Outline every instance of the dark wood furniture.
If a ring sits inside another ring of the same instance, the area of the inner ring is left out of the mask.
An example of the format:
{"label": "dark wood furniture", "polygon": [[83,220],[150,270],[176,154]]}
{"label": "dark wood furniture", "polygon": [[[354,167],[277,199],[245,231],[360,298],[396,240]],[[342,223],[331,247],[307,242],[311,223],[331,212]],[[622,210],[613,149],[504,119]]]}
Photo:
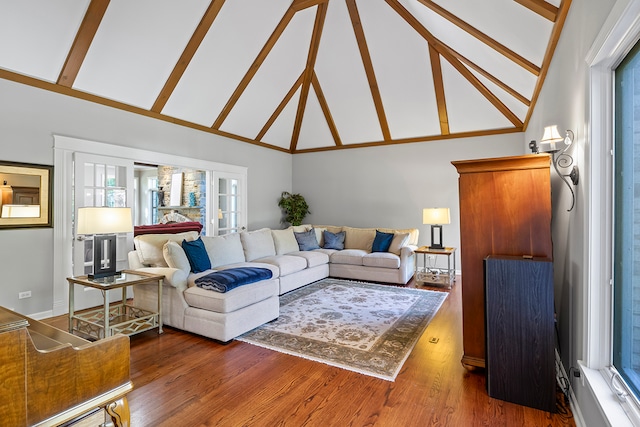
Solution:
{"label": "dark wood furniture", "polygon": [[130,417],[126,395],[133,387],[130,381],[129,362],[129,337],[118,335],[93,343],[43,323],[4,308],[0,307],[0,382],[0,402],[0,424],[8,426],[55,426],[70,422],[101,407],[110,414],[115,426],[129,425]]}
{"label": "dark wood furniture", "polygon": [[490,256],[485,259],[486,312],[486,383],[489,396],[496,398],[550,412],[555,412],[556,400],[555,374],[553,280],[553,265],[550,260],[537,258],[527,259],[520,257],[499,257]]}
{"label": "dark wood furniture", "polygon": [[545,154],[512,157],[459,161],[452,162],[459,174],[461,275],[463,308],[463,335],[464,353],[461,362],[468,368],[485,367],[484,296],[484,279],[483,260],[489,255],[533,256],[552,259],[551,218],[550,156]]}

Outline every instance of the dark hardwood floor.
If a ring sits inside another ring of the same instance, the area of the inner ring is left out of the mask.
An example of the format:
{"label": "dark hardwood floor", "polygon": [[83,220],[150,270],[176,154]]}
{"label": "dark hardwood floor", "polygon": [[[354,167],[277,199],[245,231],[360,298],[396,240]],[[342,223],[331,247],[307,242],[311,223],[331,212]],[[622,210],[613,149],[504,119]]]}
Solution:
{"label": "dark hardwood floor", "polygon": [[[132,427],[158,426],[447,426],[576,426],[562,393],[558,395],[557,413],[553,414],[491,398],[486,394],[484,371],[469,372],[462,365],[461,289],[459,279],[440,310],[419,341],[394,382],[386,381],[235,341],[225,345],[199,336],[167,327],[162,335],[150,331],[131,337],[131,374],[135,389],[128,395]],[[62,316],[48,320],[56,326],[66,329],[66,317]],[[438,338],[437,343],[431,343],[429,338]]]}

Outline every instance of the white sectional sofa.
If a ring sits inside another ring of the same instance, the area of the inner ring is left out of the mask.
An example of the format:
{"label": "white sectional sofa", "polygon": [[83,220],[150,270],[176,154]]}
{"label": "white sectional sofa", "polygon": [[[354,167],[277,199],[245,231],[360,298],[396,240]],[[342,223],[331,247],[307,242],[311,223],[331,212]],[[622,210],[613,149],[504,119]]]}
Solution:
{"label": "white sectional sofa", "polygon": [[[136,236],[134,240],[136,249],[129,253],[129,268],[165,275],[163,294],[163,322],[167,325],[226,342],[279,316],[279,295],[330,276],[361,280],[405,284],[411,279],[415,269],[415,256],[413,251],[418,244],[418,229],[402,230],[306,225],[282,230],[263,229],[220,236],[199,236],[196,231],[174,234],[148,234]],[[225,292],[218,292],[198,286],[196,280],[215,272],[243,267],[256,267],[271,271],[271,278],[240,286]],[[208,269],[194,273],[188,256],[182,246],[183,241],[199,243],[206,251]],[[151,285],[138,285],[133,288],[137,306],[152,309],[157,304],[156,293],[158,289]],[[326,231],[332,239],[344,237],[344,249],[324,248]],[[372,251],[374,243],[382,241],[375,236],[387,233],[388,248],[384,251]],[[315,239],[310,239],[319,247],[311,250],[299,250],[312,247],[298,241],[303,237],[310,238],[310,229]]]}

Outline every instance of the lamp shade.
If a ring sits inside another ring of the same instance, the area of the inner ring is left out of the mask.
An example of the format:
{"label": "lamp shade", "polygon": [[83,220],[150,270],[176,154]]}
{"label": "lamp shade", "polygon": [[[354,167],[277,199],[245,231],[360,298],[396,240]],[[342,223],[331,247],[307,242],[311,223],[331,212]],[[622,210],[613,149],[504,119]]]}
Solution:
{"label": "lamp shade", "polygon": [[564,138],[559,133],[557,127],[557,125],[551,125],[553,126],[548,126],[544,128],[543,136],[540,142],[543,143],[549,143],[562,141]]}
{"label": "lamp shade", "polygon": [[126,207],[122,208],[108,207],[83,207],[78,209],[77,224],[77,229],[76,233],[81,235],[94,234],[106,234],[125,233],[134,231],[131,216],[131,208]]}
{"label": "lamp shade", "polygon": [[450,212],[449,208],[424,208],[423,211],[423,224],[431,224],[435,225],[450,224]]}
{"label": "lamp shade", "polygon": [[40,215],[40,205],[26,205],[4,204],[2,207],[1,218],[38,218]]}

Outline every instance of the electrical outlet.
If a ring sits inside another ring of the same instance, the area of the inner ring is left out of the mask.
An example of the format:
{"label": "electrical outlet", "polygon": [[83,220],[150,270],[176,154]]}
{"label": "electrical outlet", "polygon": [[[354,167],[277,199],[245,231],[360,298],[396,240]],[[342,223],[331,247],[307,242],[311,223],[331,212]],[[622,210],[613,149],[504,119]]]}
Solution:
{"label": "electrical outlet", "polygon": [[19,293],[19,299],[31,298],[31,291],[24,291]]}

